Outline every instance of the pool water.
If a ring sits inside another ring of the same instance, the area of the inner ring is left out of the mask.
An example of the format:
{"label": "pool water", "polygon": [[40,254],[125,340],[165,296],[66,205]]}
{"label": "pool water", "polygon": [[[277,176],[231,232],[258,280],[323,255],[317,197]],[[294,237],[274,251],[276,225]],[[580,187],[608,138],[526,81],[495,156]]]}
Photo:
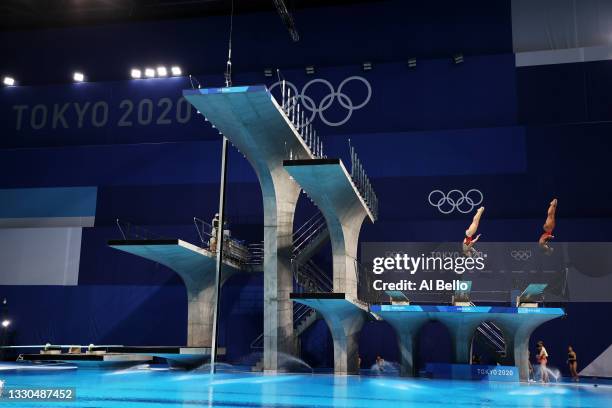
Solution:
{"label": "pool water", "polygon": [[[267,375],[244,372],[222,372],[212,377],[206,372],[184,372],[143,368],[110,371],[94,369],[62,370],[53,369],[44,371],[37,369],[16,371],[0,367],[0,380],[5,381],[5,395],[0,401],[0,406],[33,407],[199,407],[367,407],[488,407],[495,408],[528,407],[562,408],[577,407],[591,408],[612,407],[612,386],[585,384],[576,385],[495,383],[358,376],[337,376],[325,374],[297,374]],[[6,398],[6,390],[17,387],[76,387],[76,402],[9,402]]]}

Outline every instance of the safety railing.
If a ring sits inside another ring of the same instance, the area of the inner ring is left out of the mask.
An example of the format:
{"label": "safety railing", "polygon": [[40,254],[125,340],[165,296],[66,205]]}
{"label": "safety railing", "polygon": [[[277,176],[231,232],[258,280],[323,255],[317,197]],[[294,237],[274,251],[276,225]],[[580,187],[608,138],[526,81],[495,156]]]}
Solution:
{"label": "safety railing", "polygon": [[378,199],[369,178],[366,173],[360,160],[356,153],[355,148],[350,143],[350,138],[349,140],[350,163],[351,163],[350,175],[360,194],[373,216],[374,220],[378,219]]}
{"label": "safety railing", "polygon": [[[477,331],[483,335],[495,348],[498,351],[505,351],[506,345],[505,341],[503,337],[503,333],[501,329],[496,325],[492,322],[483,322],[477,327]],[[475,306],[474,302],[470,302],[470,305]]]}
{"label": "safety railing", "polygon": [[[233,238],[226,235],[224,238],[224,259],[231,260],[240,264],[249,264],[252,258],[249,246],[248,247],[244,241]],[[211,248],[212,243],[216,240],[214,229],[211,224],[195,216],[193,220],[198,236],[201,242],[202,247],[214,252],[215,248]]]}
{"label": "safety railing", "polygon": [[169,238],[161,235],[128,221],[116,219],[116,224],[121,234],[123,240],[144,240],[165,239]]}
{"label": "safety railing", "polygon": [[299,293],[308,293],[333,292],[333,282],[331,278],[311,260],[308,261],[303,263],[292,262],[292,266],[295,285],[295,290]]}
{"label": "safety railing", "polygon": [[293,242],[293,247],[292,251],[294,257],[307,247],[310,242],[314,241],[314,239],[327,230],[327,226],[326,221],[322,214],[317,213],[300,226],[293,234],[292,240]]}
{"label": "safety railing", "polygon": [[263,241],[258,243],[250,244],[249,243],[248,248],[250,256],[246,264],[255,265],[262,265],[264,261],[264,245]]}
{"label": "safety railing", "polygon": [[[305,110],[300,102],[302,96],[298,95],[295,89],[284,80],[282,80],[280,85],[281,89],[281,108],[286,116],[292,124],[295,130],[303,140],[308,149],[310,154],[316,158],[325,158],[323,151],[323,144],[316,131],[313,126],[313,122],[315,115],[308,117]],[[297,159],[300,157],[294,156],[293,152],[289,152],[289,159]]]}
{"label": "safety railing", "polygon": [[250,349],[252,350],[256,350],[263,349],[264,332],[263,334],[263,332],[255,338],[250,344]]}
{"label": "safety railing", "polygon": [[209,247],[210,239],[213,238],[212,233],[212,229],[213,229],[212,225],[208,223],[197,217],[194,217],[193,220],[197,233],[201,243],[206,247]]}

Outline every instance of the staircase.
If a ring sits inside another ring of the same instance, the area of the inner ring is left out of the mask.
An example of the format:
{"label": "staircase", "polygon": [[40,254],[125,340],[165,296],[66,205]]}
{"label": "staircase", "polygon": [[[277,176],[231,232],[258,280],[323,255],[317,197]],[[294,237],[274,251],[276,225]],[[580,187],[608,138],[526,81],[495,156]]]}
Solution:
{"label": "staircase", "polygon": [[[308,220],[293,233],[292,268],[294,283],[294,291],[298,293],[323,292],[333,292],[333,281],[324,271],[315,264],[311,258],[329,239],[329,233],[324,217],[319,213]],[[299,336],[315,322],[319,317],[314,309],[302,304],[294,304],[293,312],[294,336],[299,342]],[[254,352],[263,350],[263,332],[249,345]],[[263,366],[263,357],[252,367],[252,371],[263,371]]]}
{"label": "staircase", "polygon": [[[492,322],[483,322],[477,327],[477,331],[482,337],[487,345],[492,348],[495,353],[504,355],[506,352],[506,344],[504,339],[502,330]],[[474,303],[470,302],[473,307]]]}
{"label": "staircase", "polygon": [[309,219],[293,233],[292,263],[303,264],[312,258],[329,239],[329,231],[327,227],[326,222],[322,214],[318,213]]}

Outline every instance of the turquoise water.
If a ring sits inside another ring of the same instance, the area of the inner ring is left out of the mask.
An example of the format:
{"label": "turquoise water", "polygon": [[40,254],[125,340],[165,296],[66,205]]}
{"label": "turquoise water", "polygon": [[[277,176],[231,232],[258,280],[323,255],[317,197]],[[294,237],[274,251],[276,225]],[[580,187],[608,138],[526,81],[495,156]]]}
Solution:
{"label": "turquoise water", "polygon": [[0,406],[33,407],[180,407],[214,406],[223,407],[412,407],[488,407],[495,408],[528,407],[562,408],[577,407],[591,408],[612,407],[612,387],[608,385],[555,385],[492,383],[357,376],[338,376],[319,374],[268,375],[247,373],[219,373],[212,378],[207,372],[186,372],[148,369],[144,368],[112,371],[91,369],[41,371],[37,369],[17,372],[0,368],[0,379],[5,381],[5,396],[7,388],[22,387],[76,387],[76,402],[9,402],[5,399],[1,399]]}

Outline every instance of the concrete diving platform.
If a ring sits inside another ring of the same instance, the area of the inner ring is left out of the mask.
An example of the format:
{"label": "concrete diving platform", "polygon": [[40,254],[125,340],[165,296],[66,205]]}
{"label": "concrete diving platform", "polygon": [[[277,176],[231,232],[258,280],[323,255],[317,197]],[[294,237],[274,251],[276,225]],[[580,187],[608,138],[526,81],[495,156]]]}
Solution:
{"label": "concrete diving platform", "polygon": [[314,202],[325,218],[330,236],[333,259],[333,278],[334,292],[346,294],[348,298],[357,299],[358,266],[357,261],[357,250],[358,240],[362,224],[367,216],[373,223],[375,218],[353,182],[349,173],[340,159],[314,159],[312,160],[285,160],[283,164],[288,173],[294,178]]}
{"label": "concrete diving platform", "polygon": [[292,293],[290,297],[296,302],[303,304],[316,310],[324,319],[331,332],[334,346],[334,373],[339,374],[357,374],[359,370],[359,355],[358,336],[367,317],[368,310],[367,305],[349,298],[343,293]]}
{"label": "concrete diving platform", "polygon": [[[209,361],[211,353],[210,347],[188,347],[166,346],[116,346],[96,346],[92,347],[82,346],[76,346],[54,347],[52,351],[40,350],[40,354],[21,354],[20,361],[54,362],[67,362],[79,366],[92,366],[114,368],[112,367],[131,365],[152,362],[154,357],[165,359],[172,368],[195,368]],[[39,346],[14,346],[11,348],[24,348],[28,349],[41,347]],[[218,354],[225,355],[225,348],[218,348]],[[69,350],[62,353],[62,349]]]}
{"label": "concrete diving platform", "polygon": [[295,354],[292,305],[289,295],[293,289],[293,278],[291,266],[294,213],[301,189],[283,168],[283,160],[291,158],[312,159],[315,155],[300,133],[305,133],[304,128],[297,127],[264,85],[186,90],[182,94],[202,115],[207,121],[221,132],[246,158],[252,166],[259,180],[263,198],[264,226],[264,370],[276,371],[282,363],[281,353]]}
{"label": "concrete diving platform", "polygon": [[429,321],[439,321],[446,326],[450,334],[453,347],[453,363],[469,364],[471,343],[476,329],[482,322],[493,322],[501,328],[506,345],[506,354],[515,365],[519,367],[520,379],[526,382],[529,372],[528,349],[530,336],[538,326],[548,321],[566,315],[562,308],[508,307],[478,306],[428,306],[406,305],[372,305],[369,310],[389,323],[396,331],[401,357],[401,374],[405,376],[413,376],[415,372],[414,356],[415,350],[414,344],[418,339],[418,334],[422,326]]}
{"label": "concrete diving platform", "polygon": [[[183,281],[187,291],[188,311],[187,347],[210,347],[212,343],[212,325],[214,305],[216,260],[216,254],[179,239],[169,239],[167,240],[112,240],[107,243],[110,247],[150,260],[168,267],[179,275]],[[251,270],[232,260],[224,259],[221,277],[222,284],[235,273],[249,271]]]}

